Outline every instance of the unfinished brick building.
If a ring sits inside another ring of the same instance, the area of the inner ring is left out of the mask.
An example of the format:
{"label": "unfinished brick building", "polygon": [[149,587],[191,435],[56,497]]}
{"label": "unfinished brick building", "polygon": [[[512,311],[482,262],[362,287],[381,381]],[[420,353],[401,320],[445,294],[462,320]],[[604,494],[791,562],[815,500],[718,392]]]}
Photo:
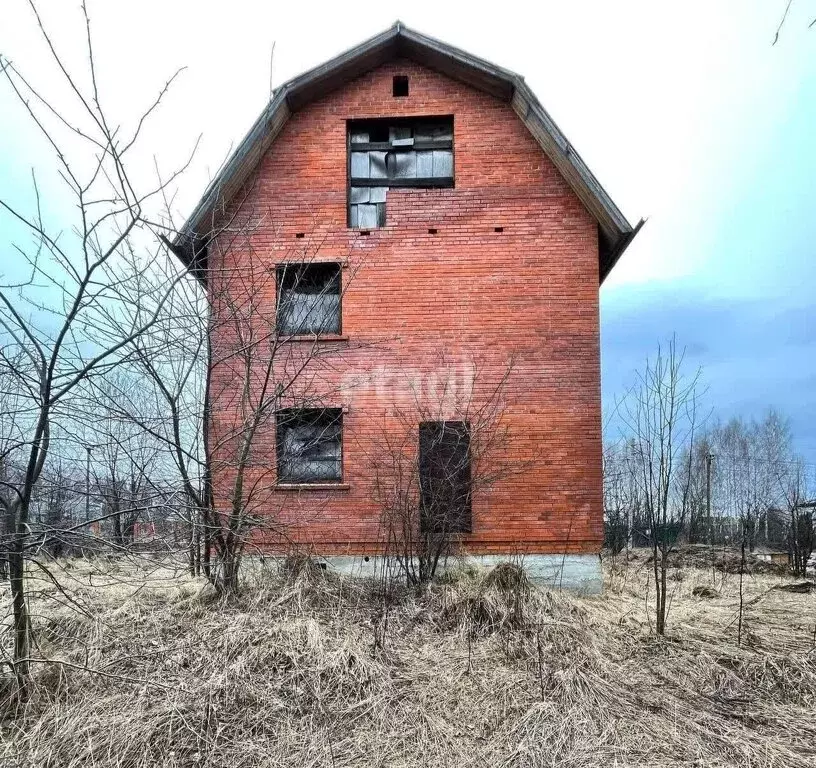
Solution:
{"label": "unfinished brick building", "polygon": [[[403,503],[419,510],[411,525],[434,530],[427,512],[436,482],[432,459],[455,468],[446,530],[461,552],[487,563],[519,554],[534,577],[588,590],[600,588],[599,550],[603,539],[599,325],[599,286],[638,230],[629,224],[519,76],[397,24],[382,34],[283,85],[208,190],[176,241],[176,252],[205,283],[213,306],[213,349],[236,349],[236,330],[219,319],[238,303],[274,336],[268,348],[277,366],[215,364],[212,375],[210,429],[225,434],[248,416],[237,403],[264,385],[262,370],[271,371],[275,402],[257,425],[245,482],[257,492],[252,514],[271,523],[255,529],[253,542],[263,547],[306,546],[338,567],[366,572],[380,564],[392,538],[384,512]],[[223,440],[214,484],[217,505],[229,505],[236,441]],[[293,374],[306,361],[309,376]]]}

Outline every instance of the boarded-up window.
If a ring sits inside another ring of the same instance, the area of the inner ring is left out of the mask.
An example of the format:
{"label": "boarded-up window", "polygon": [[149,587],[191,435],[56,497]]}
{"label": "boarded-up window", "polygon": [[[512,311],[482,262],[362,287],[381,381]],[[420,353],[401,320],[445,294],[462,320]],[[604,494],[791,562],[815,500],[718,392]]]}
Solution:
{"label": "boarded-up window", "polygon": [[310,264],[287,264],[279,266],[277,272],[277,328],[280,335],[339,334],[341,330],[341,265],[336,263],[314,263]]}
{"label": "boarded-up window", "polygon": [[342,478],[342,410],[335,409],[285,409],[277,412],[277,463],[279,483],[309,483],[340,482]]}
{"label": "boarded-up window", "polygon": [[384,226],[386,219],[386,199],[388,189],[396,187],[452,187],[454,183],[453,140],[453,117],[439,117],[435,118],[386,119],[349,122],[349,227],[368,229]]}
{"label": "boarded-up window", "polygon": [[424,422],[419,425],[419,468],[420,482],[421,528],[423,532],[446,534],[451,533],[468,533],[472,531],[471,506],[471,460],[469,423],[461,421],[441,421],[437,422]]}

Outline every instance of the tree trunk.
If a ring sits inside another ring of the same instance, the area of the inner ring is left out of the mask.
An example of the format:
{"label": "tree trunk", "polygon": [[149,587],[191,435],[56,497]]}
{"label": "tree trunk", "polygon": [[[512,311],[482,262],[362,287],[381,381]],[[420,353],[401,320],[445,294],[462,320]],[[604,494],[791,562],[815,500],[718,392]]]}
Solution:
{"label": "tree trunk", "polygon": [[193,566],[194,576],[199,577],[202,572],[202,548],[201,525],[201,510],[197,509],[195,511],[194,524],[195,528],[194,553],[194,561]]}
{"label": "tree trunk", "polygon": [[240,556],[228,546],[220,555],[221,575],[220,584],[221,590],[224,594],[233,595],[238,593],[238,582],[239,566]]}
{"label": "tree trunk", "polygon": [[738,627],[738,647],[741,646],[742,631],[743,625],[744,595],[743,588],[744,574],[746,562],[746,544],[745,535],[744,531],[741,543],[741,554],[739,580],[739,604]]}
{"label": "tree trunk", "polygon": [[64,522],[63,517],[63,491],[61,487],[58,487],[50,493],[47,500],[46,517],[46,523],[51,532],[48,538],[47,549],[53,558],[58,558],[62,556],[66,545],[61,533]]}
{"label": "tree trunk", "polygon": [[125,525],[123,533],[124,543],[127,545],[132,545],[135,540],[135,528],[138,518],[138,512],[134,515],[132,512],[126,516]]}
{"label": "tree trunk", "polygon": [[190,510],[190,522],[188,540],[188,565],[190,576],[195,578],[196,574],[196,527],[195,514],[193,510]]}
{"label": "tree trunk", "polygon": [[121,520],[121,513],[117,513],[112,517],[113,531],[113,536],[115,544],[119,547],[123,547],[124,543]]}
{"label": "tree trunk", "polygon": [[654,554],[655,566],[656,602],[656,631],[659,636],[665,634],[666,607],[666,593],[667,585],[666,581],[667,561],[667,553],[660,549],[660,555],[659,568],[657,562],[657,550]]}
{"label": "tree trunk", "polygon": [[7,509],[0,513],[0,580],[5,580],[9,578],[9,550],[11,537],[12,523],[11,513]]}
{"label": "tree trunk", "polygon": [[[14,671],[17,681],[20,698],[24,701],[27,699],[30,670],[29,656],[30,636],[30,621],[25,592],[25,554],[26,526],[19,525],[16,534],[10,544],[9,553],[9,570],[13,609],[14,629],[14,651],[13,655]],[[28,516],[24,514],[23,519]]]}

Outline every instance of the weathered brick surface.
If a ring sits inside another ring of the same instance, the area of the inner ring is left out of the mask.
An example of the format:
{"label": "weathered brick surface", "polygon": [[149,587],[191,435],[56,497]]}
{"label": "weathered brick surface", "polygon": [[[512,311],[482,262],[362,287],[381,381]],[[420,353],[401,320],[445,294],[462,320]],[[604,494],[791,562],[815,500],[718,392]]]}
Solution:
{"label": "weathered brick surface", "polygon": [[[534,464],[523,475],[507,477],[473,500],[473,533],[464,540],[473,553],[597,551],[602,539],[597,225],[507,104],[405,60],[384,65],[294,114],[264,157],[241,199],[234,228],[253,222],[246,238],[223,238],[210,250],[214,271],[210,289],[222,298],[230,290],[217,272],[224,266],[234,273],[255,274],[285,260],[299,260],[299,251],[319,242],[318,260],[346,260],[342,322],[347,341],[330,342],[317,387],[324,387],[326,405],[344,405],[344,489],[269,492],[260,506],[269,519],[286,526],[286,535],[325,553],[378,551],[380,510],[372,500],[370,454],[384,429],[394,429],[393,405],[409,406],[412,395],[405,378],[417,377],[426,388],[431,374],[461,382],[475,361],[484,388],[503,374],[511,357],[515,364],[507,387],[505,421],[513,437],[510,458]],[[455,189],[443,190],[390,190],[387,196],[387,226],[366,236],[346,227],[346,121],[358,117],[454,115]],[[214,373],[214,431],[229,420],[240,376],[223,368]],[[274,466],[274,425],[267,424],[256,446],[252,476],[267,491],[272,483],[267,469]],[[410,97],[392,98],[392,75],[410,76]],[[255,299],[272,311],[275,300],[271,280]],[[374,375],[375,386],[347,386],[354,375]],[[216,477],[217,498],[224,503],[228,471]],[[215,346],[226,342],[226,332],[216,333]],[[285,354],[299,356],[298,341]]]}

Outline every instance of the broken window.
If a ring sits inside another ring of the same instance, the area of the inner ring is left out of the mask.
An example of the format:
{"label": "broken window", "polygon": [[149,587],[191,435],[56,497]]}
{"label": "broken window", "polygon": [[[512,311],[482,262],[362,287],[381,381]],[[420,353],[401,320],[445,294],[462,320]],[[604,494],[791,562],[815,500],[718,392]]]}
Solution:
{"label": "broken window", "polygon": [[423,422],[419,426],[420,523],[422,532],[443,534],[472,532],[471,509],[471,456],[469,423],[461,421],[441,421],[437,422]]}
{"label": "broken window", "polygon": [[313,263],[309,264],[288,264],[280,265],[277,270],[277,329],[280,335],[339,334],[341,330],[341,265],[337,263]]}
{"label": "broken window", "polygon": [[340,482],[342,478],[342,410],[338,408],[319,408],[315,409],[285,409],[277,412],[277,459],[278,483],[311,483]]}
{"label": "broken window", "polygon": [[349,122],[349,227],[367,229],[385,226],[386,220],[386,200],[388,188],[397,187],[452,187],[454,183],[453,152],[453,117],[438,118],[388,119]]}

